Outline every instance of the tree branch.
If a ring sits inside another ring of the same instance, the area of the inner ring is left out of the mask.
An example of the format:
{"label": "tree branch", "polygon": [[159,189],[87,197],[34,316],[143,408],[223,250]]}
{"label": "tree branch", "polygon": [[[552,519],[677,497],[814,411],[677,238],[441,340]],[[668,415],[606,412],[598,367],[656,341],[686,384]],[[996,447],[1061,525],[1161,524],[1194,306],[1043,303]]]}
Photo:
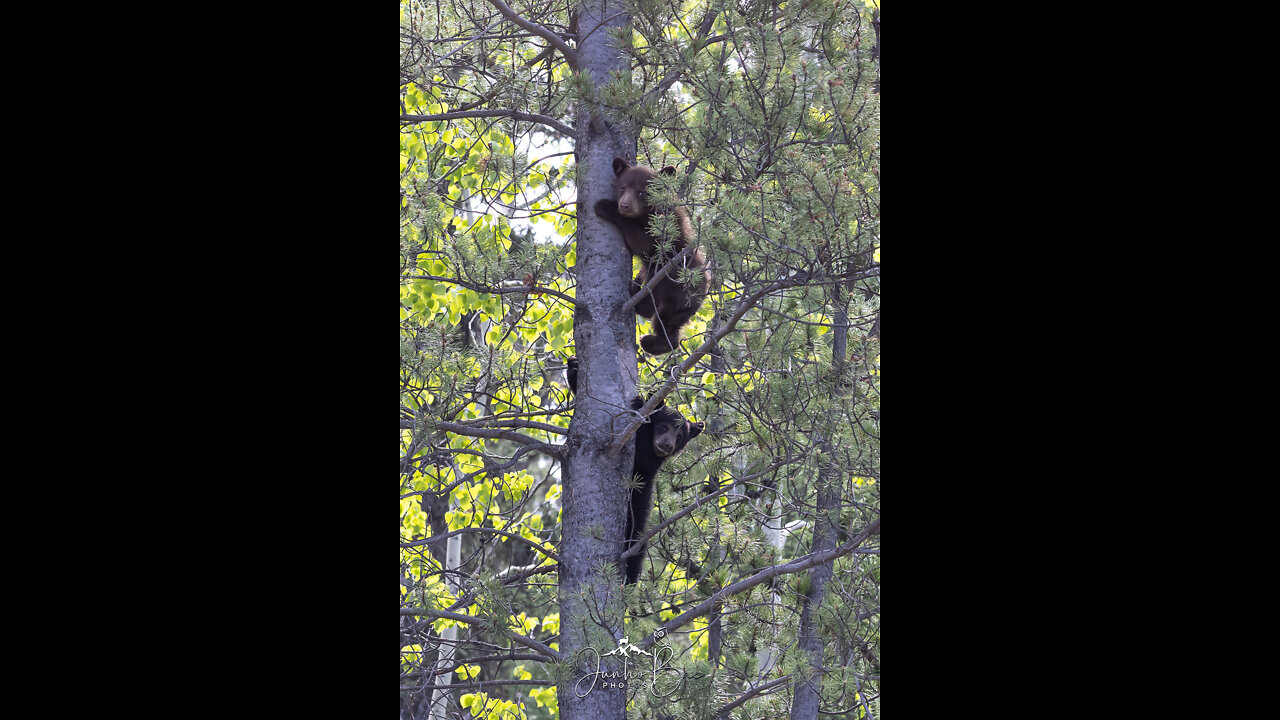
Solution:
{"label": "tree branch", "polygon": [[508,629],[496,626],[491,621],[478,617],[452,612],[410,607],[412,608],[400,608],[400,616],[423,617],[429,617],[452,620],[468,625],[487,626],[499,631],[507,638],[533,649],[558,662],[561,658],[559,653],[533,639],[514,632]]}
{"label": "tree branch", "polygon": [[[549,444],[519,433],[505,430],[495,430],[473,427],[456,423],[440,421],[432,424],[440,429],[457,434],[488,439],[510,440],[525,445],[533,445],[539,451],[556,458],[560,458],[560,446]],[[420,423],[413,420],[399,419],[399,430],[416,429]],[[564,432],[561,428],[557,431]]]}
{"label": "tree branch", "polygon": [[[728,322],[696,349],[673,373],[673,377],[654,393],[637,413],[637,419],[631,421],[607,451],[613,455],[621,450],[652,413],[676,387],[679,378],[694,368],[699,360],[714,349],[720,340],[731,332],[746,312],[768,295],[778,290],[803,285],[813,278],[808,272],[800,272],[775,282],[740,302],[734,309]],[[838,278],[849,281],[854,281],[879,276],[880,264],[875,262],[870,268]]]}
{"label": "tree branch", "polygon": [[429,545],[456,535],[468,533],[485,533],[501,535],[525,543],[554,561],[559,562],[560,558],[554,551],[537,544],[517,534],[491,528],[473,527],[466,527],[426,539],[400,544],[401,548]]}
{"label": "tree branch", "polygon": [[489,287],[466,281],[459,278],[451,278],[426,274],[422,275],[407,276],[407,279],[412,280],[428,279],[460,286],[477,292],[492,294],[531,293],[540,293],[555,297],[575,306],[576,302],[574,298],[556,290],[539,286],[519,285],[508,287]]}
{"label": "tree branch", "polygon": [[552,128],[572,138],[576,138],[576,130],[550,117],[501,108],[494,108],[485,110],[458,111],[432,115],[410,114],[403,114],[399,116],[400,121],[413,123],[429,121],[443,121],[466,118],[491,117],[510,117],[523,121],[539,123]]}
{"label": "tree branch", "polygon": [[[700,24],[693,40],[696,50],[688,56],[691,58],[699,52],[712,44],[726,39],[726,35],[720,35],[703,40],[713,27],[716,16],[723,11],[723,3],[717,8],[709,7]],[[683,69],[678,68],[671,71],[653,88],[646,93],[642,100],[646,101],[663,93],[683,75]]]}
{"label": "tree branch", "polygon": [[619,558],[624,561],[645,551],[645,544],[653,537],[679,519],[708,503],[741,484],[770,473],[791,462],[790,457],[775,462],[766,469],[748,476],[742,477],[712,493],[702,497],[671,516],[658,525],[650,529],[635,541],[634,545],[623,553]]}
{"label": "tree branch", "polygon": [[[476,689],[483,688],[487,686],[512,685],[536,685],[547,686],[554,685],[554,680],[488,680],[475,683],[464,684],[435,685],[430,687],[436,691],[454,689]],[[407,692],[419,690],[424,688],[416,686],[401,686],[399,690]]]}
{"label": "tree branch", "polygon": [[496,426],[500,428],[520,428],[540,430],[566,436],[568,431],[564,428],[547,423],[494,416],[489,416],[463,423],[465,426],[478,428],[489,426]]}
{"label": "tree branch", "polygon": [[[545,662],[546,658],[540,655],[525,654],[512,652],[504,655],[487,655],[475,656],[457,660],[451,667],[431,672],[411,672],[403,674],[401,679],[418,679],[429,676],[451,673],[468,664],[495,661],[509,661],[530,660],[540,662]],[[418,631],[418,626],[430,626],[430,621],[421,621],[414,626],[414,630]]]}
{"label": "tree branch", "polygon": [[655,286],[683,261],[692,251],[693,245],[686,245],[686,247],[672,257],[639,291],[626,302],[622,309],[624,314],[630,314],[638,304],[652,293]]}
{"label": "tree branch", "polygon": [[[825,552],[812,553],[788,563],[767,568],[752,576],[726,587],[695,607],[674,618],[659,629],[665,635],[686,624],[693,619],[706,614],[726,597],[745,591],[759,584],[781,575],[797,573],[841,557],[854,551],[870,536],[880,532],[880,519],[876,518],[866,528],[847,544]],[[647,649],[657,641],[657,631],[638,645],[642,649]]]}
{"label": "tree branch", "polygon": [[765,691],[787,683],[792,679],[792,675],[788,674],[773,681],[760,685],[741,695],[738,699],[719,709],[712,717],[727,717],[728,713],[744,703],[751,698]]}
{"label": "tree branch", "polygon": [[576,72],[579,68],[579,58],[577,52],[572,48],[557,34],[543,26],[525,19],[518,14],[502,0],[488,0],[488,2],[504,16],[520,27],[530,32],[537,34],[550,42],[564,57],[569,66]]}

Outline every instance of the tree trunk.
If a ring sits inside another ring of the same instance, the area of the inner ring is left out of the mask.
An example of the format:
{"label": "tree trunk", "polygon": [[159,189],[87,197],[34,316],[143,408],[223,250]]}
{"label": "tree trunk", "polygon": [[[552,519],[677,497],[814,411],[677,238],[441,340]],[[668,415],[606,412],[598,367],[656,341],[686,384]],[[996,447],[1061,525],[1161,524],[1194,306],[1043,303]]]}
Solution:
{"label": "tree trunk", "polygon": [[[445,542],[444,580],[451,593],[458,595],[460,591],[456,573],[461,565],[461,535],[448,538]],[[439,648],[436,665],[437,669],[446,668],[452,665],[456,649],[458,625],[443,629],[439,636]],[[432,691],[431,712],[431,720],[445,720],[449,709],[449,692],[438,689]],[[453,674],[436,675],[433,685],[438,686],[448,685],[452,682]],[[450,500],[450,509],[457,509],[456,501]],[[457,476],[462,474],[455,464],[454,471]]]}
{"label": "tree trunk", "polygon": [[[821,698],[818,691],[823,675],[824,642],[818,631],[817,610],[825,597],[827,585],[833,574],[834,560],[809,569],[810,588],[805,597],[801,618],[798,645],[808,657],[813,675],[807,680],[797,682],[794,692],[790,720],[817,720]],[[842,498],[842,475],[832,466],[821,467],[818,476],[812,552],[823,552],[836,548],[839,512]],[[845,397],[844,371],[846,364],[848,321],[848,294],[843,287],[837,287],[834,293],[836,302],[833,347],[833,372],[840,380],[837,396]],[[832,422],[827,428],[820,446],[824,458],[831,462],[832,446],[829,433],[835,428]]]}
{"label": "tree trunk", "polygon": [[[574,669],[569,681],[558,686],[560,717],[565,720],[624,720],[626,691],[602,686],[611,680],[591,673],[622,671],[616,657],[599,657],[615,649],[625,630],[618,561],[623,547],[627,493],[623,480],[632,472],[634,441],[613,457],[605,451],[632,414],[628,405],[638,383],[634,313],[620,310],[629,296],[631,259],[618,229],[594,214],[593,205],[600,199],[613,198],[612,157],[634,159],[637,140],[614,131],[582,101],[576,110],[577,206],[577,284],[574,326],[575,351],[580,363],[574,415],[568,431],[562,463],[565,500],[562,521],[559,574],[561,626],[560,651]],[[579,61],[597,88],[608,80],[610,70],[627,70],[628,60],[616,47],[607,29],[630,22],[618,0],[586,0],[578,6]],[[604,27],[598,27],[601,18],[610,18]]]}
{"label": "tree trunk", "polygon": [[[813,674],[811,678],[796,685],[791,713],[791,720],[817,720],[820,699],[818,691],[823,675],[823,659],[824,643],[817,629],[817,608],[821,605],[826,593],[826,587],[833,574],[833,562],[829,561],[811,568],[809,574],[811,585],[804,601],[798,644],[808,657]],[[821,552],[834,549],[836,545],[836,528],[831,521],[831,515],[838,512],[840,497],[840,475],[824,471],[819,474],[817,511],[812,552]],[[824,454],[829,451],[829,446],[824,448]]]}

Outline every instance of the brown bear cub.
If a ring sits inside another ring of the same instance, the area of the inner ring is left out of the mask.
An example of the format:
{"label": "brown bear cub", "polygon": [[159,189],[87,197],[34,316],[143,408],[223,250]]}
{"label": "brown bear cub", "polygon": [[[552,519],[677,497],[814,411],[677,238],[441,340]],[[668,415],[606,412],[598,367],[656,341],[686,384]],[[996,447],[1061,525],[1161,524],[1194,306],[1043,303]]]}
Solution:
{"label": "brown bear cub", "polygon": [[[624,550],[629,549],[644,532],[652,504],[653,494],[657,473],[664,461],[682,451],[689,441],[701,433],[705,426],[703,422],[690,422],[680,413],[667,407],[664,403],[652,412],[647,423],[641,425],[636,434],[633,475],[639,477],[639,485],[632,491],[626,525]],[[643,551],[627,560],[624,584],[634,584],[639,577],[644,557]],[[574,356],[568,359],[567,378],[571,392],[577,393],[578,360]],[[632,400],[632,410],[639,410],[644,404],[639,396]]]}
{"label": "brown bear cub", "polygon": [[[600,200],[595,205],[595,214],[619,227],[630,252],[641,258],[642,266],[631,285],[632,296],[676,254],[682,251],[694,238],[688,214],[682,207],[664,208],[650,205],[645,188],[658,173],[646,166],[632,166],[620,157],[613,159],[614,185],[618,200]],[[669,353],[679,341],[679,331],[699,309],[710,286],[711,276],[703,252],[696,250],[685,257],[680,267],[675,268],[653,288],[653,292],[636,306],[637,315],[653,319],[653,334],[642,337],[641,344],[644,350],[653,356]],[[649,233],[649,221],[654,215],[670,213],[676,217],[680,233],[665,252],[658,253],[658,238]],[[681,280],[688,272],[697,278],[691,289]],[[675,167],[666,165],[660,173],[674,176]]]}

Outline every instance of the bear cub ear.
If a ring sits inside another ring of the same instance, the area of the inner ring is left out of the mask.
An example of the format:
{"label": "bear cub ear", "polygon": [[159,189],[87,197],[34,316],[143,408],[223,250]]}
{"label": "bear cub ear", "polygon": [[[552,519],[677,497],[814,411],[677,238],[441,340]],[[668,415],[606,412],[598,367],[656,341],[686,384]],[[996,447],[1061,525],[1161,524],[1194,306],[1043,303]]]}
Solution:
{"label": "bear cub ear", "polygon": [[620,175],[631,166],[625,160],[616,156],[612,161],[612,165],[615,175]]}
{"label": "bear cub ear", "polygon": [[660,174],[673,176],[676,174],[676,167],[669,165],[662,168]]}
{"label": "bear cub ear", "polygon": [[692,439],[702,433],[705,428],[705,423],[702,421],[691,423],[688,424],[689,439]]}

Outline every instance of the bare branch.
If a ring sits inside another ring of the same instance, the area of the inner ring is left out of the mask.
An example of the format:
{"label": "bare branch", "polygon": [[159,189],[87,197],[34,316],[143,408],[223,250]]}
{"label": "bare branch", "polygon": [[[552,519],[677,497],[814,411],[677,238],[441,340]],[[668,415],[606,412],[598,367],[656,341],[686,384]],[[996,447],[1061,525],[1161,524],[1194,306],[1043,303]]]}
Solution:
{"label": "bare branch", "polygon": [[531,293],[542,293],[563,300],[571,305],[576,305],[574,298],[558,291],[540,286],[520,285],[509,287],[489,287],[466,281],[459,278],[451,278],[426,274],[406,277],[410,280],[428,279],[453,284],[470,289],[477,292],[492,294]]}
{"label": "bare branch", "polygon": [[469,427],[478,427],[495,426],[501,428],[517,428],[534,429],[566,436],[568,431],[564,428],[551,424],[533,421],[521,420],[498,416],[489,416],[462,423]]}
{"label": "bare branch", "polygon": [[426,539],[400,544],[401,548],[429,545],[456,535],[471,533],[484,533],[500,535],[525,543],[554,561],[559,562],[560,558],[555,552],[514,533],[490,528],[474,527],[466,527]]}
{"label": "bare branch", "polygon": [[501,14],[525,30],[539,35],[550,42],[564,57],[570,68],[576,71],[579,67],[579,60],[577,52],[566,43],[558,34],[543,26],[528,20],[520,16],[502,0],[488,0]]}
{"label": "bare branch", "polygon": [[401,114],[399,118],[401,122],[415,123],[429,121],[443,121],[466,118],[491,117],[511,117],[518,120],[542,124],[552,128],[572,138],[576,138],[576,130],[550,117],[501,108],[452,112],[431,115],[411,114]]}
{"label": "bare branch", "polygon": [[[452,433],[488,439],[495,439],[510,440],[525,445],[533,445],[539,451],[556,458],[560,457],[560,446],[546,443],[516,432],[478,428],[456,423],[440,421],[432,423],[435,427]],[[400,430],[416,429],[420,423],[410,420],[400,419]]]}
{"label": "bare branch", "polygon": [[429,617],[453,620],[464,624],[482,626],[488,626],[503,633],[503,635],[513,641],[535,650],[544,655],[554,660],[560,661],[560,653],[533,639],[519,634],[505,628],[499,628],[486,619],[458,613],[422,608],[410,608],[400,608],[400,616]]}

